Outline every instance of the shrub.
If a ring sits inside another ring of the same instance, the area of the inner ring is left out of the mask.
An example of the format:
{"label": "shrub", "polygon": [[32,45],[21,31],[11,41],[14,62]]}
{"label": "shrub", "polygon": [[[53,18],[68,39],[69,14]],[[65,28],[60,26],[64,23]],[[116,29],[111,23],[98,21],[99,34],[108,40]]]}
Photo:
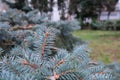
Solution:
{"label": "shrub", "polygon": [[119,20],[108,20],[106,21],[93,21],[91,24],[92,29],[105,30],[119,30],[120,24],[119,26],[120,22]]}
{"label": "shrub", "polygon": [[116,24],[117,30],[120,30],[120,20],[117,20],[116,22],[117,26]]}

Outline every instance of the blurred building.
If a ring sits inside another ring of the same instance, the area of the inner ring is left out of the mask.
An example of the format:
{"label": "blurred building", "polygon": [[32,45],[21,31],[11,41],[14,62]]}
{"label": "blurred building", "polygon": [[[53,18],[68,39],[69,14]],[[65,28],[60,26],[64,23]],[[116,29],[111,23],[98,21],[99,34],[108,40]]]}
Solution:
{"label": "blurred building", "polygon": [[111,12],[110,16],[108,18],[108,12],[104,11],[101,13],[100,20],[108,20],[106,19],[111,20],[119,20],[120,18],[120,1],[116,4],[116,8],[115,11]]}

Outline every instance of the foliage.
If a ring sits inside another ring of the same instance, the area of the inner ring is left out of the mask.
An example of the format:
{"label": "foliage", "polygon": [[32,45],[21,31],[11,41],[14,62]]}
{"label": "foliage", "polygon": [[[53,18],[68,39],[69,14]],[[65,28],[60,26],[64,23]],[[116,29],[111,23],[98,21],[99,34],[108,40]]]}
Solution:
{"label": "foliage", "polygon": [[[80,27],[78,21],[65,21],[53,22],[49,21],[47,15],[44,15],[42,16],[38,14],[39,12],[40,11],[36,10],[30,12],[26,14],[23,12],[21,12],[15,9],[11,9],[7,11],[5,12],[7,13],[1,13],[0,19],[1,23],[1,27],[3,27],[0,29],[6,28],[10,31],[8,32],[8,31],[0,34],[2,35],[12,35],[8,37],[11,37],[9,38],[6,36],[5,39],[9,39],[9,40],[8,43],[11,44],[10,40],[14,42],[15,43],[21,43],[22,40],[23,42],[24,35],[31,35],[29,31],[21,31],[21,32],[18,30],[30,30],[28,29],[34,30],[34,27],[38,28],[36,27],[39,27],[34,25],[38,24],[42,26],[52,27],[56,29],[57,33],[56,34],[57,36],[55,41],[55,45],[62,48],[66,48],[68,50],[72,50],[76,43],[77,44],[81,44],[84,42],[72,36],[71,32],[75,30],[80,29]],[[21,35],[21,39],[20,37],[18,41],[18,38],[20,34]],[[72,43],[70,44],[62,44],[64,43]],[[1,37],[1,41],[3,42],[3,40]],[[8,33],[8,34],[4,34],[4,33]],[[6,47],[8,46],[7,44]],[[4,27],[5,26],[7,27]]]}
{"label": "foliage", "polygon": [[[66,13],[70,15],[70,16],[72,15],[76,15],[76,18],[79,19],[79,18],[83,20],[86,18],[90,18],[94,19],[95,17],[95,19],[100,16],[101,13],[104,9],[104,11],[108,11],[109,12],[108,16],[109,16],[111,12],[115,10],[115,6],[118,1],[119,0],[58,0],[57,2],[59,12],[60,10],[61,15],[60,15],[62,20],[65,20],[69,18],[69,16],[65,17]],[[16,8],[23,11],[28,12],[32,10],[32,7],[34,8],[34,9],[38,9],[41,13],[42,15],[45,11],[45,13],[52,12],[53,10],[54,4],[55,4],[57,3],[53,1],[55,0],[31,0],[31,4],[32,6],[31,8],[28,3],[28,0],[23,0],[21,3],[21,0],[16,0],[15,3],[13,3],[8,0],[1,0],[6,3],[12,8]]]}
{"label": "foliage", "polygon": [[13,0],[13,2],[10,0],[0,0],[5,3],[11,8],[13,8],[21,10],[25,12],[28,12],[32,10],[32,9],[29,5],[28,0],[22,0],[22,3],[21,0],[15,0],[15,3]]}
{"label": "foliage", "polygon": [[74,47],[75,45],[79,45],[84,43],[84,41],[78,39],[73,36],[72,36],[71,32],[76,31],[74,30],[79,30],[80,28],[79,23],[76,19],[75,21],[60,21],[56,23],[56,22],[51,23],[50,25],[55,27],[59,30],[59,34],[57,34],[58,36],[57,35],[55,43],[57,47],[64,48],[68,50],[69,51],[71,51]]}
{"label": "foliage", "polygon": [[38,9],[39,9],[41,13],[44,12],[49,12],[50,10],[50,13],[53,9],[53,3],[54,5],[53,0],[48,0],[50,1],[46,0],[32,0],[31,2],[33,6],[33,8]]}
{"label": "foliage", "polygon": [[99,21],[96,20],[92,22],[91,25],[92,28],[95,29],[108,30],[119,30],[120,28],[120,20],[113,20]]}
{"label": "foliage", "polygon": [[[0,79],[7,80],[84,80],[95,80],[93,79],[102,80],[119,80],[119,76],[113,75],[116,74],[120,74],[116,71],[112,71],[112,69],[101,63],[93,62],[89,57],[89,50],[85,44],[74,47],[76,42],[79,43],[79,40],[77,40],[73,37],[66,37],[72,35],[71,32],[77,29],[80,29],[77,22],[71,21],[66,21],[52,22],[47,19],[46,15],[44,16],[40,16],[38,10],[35,10],[28,13],[21,12],[15,9],[10,9],[12,10],[9,10],[5,13],[1,13],[0,18],[1,25],[0,28],[0,48],[0,54],[2,54],[0,60]],[[61,41],[65,39],[65,43],[68,41],[67,45],[74,45],[71,51],[67,51],[66,48],[62,49],[58,47],[56,47],[55,43],[56,37],[57,37],[62,35],[63,39]]]}
{"label": "foliage", "polygon": [[107,10],[109,12],[113,11],[115,8],[115,6],[118,1],[119,0],[70,0],[69,11],[70,14],[76,14],[77,16],[77,18],[81,18],[83,20],[86,18],[92,18],[92,19],[96,18],[100,15],[103,10]]}
{"label": "foliage", "polygon": [[[116,79],[111,70],[103,65],[104,64],[95,63],[90,60],[88,56],[87,49],[84,45],[82,46],[78,46],[74,48],[73,52],[69,53],[65,50],[59,49],[57,54],[56,54],[50,58],[47,57],[47,59],[42,59],[42,46],[37,48],[40,48],[35,50],[34,51],[29,49],[28,47],[25,47],[21,45],[22,46],[18,46],[12,49],[11,54],[11,55],[4,57],[1,62],[1,71],[0,75],[1,79],[10,80],[17,80],[15,79],[22,80],[33,80],[37,79],[44,80],[57,80],[55,79],[62,80],[67,80],[71,79],[80,80],[84,79],[85,80],[92,80],[96,79],[103,80],[116,80]],[[37,36],[41,36],[39,35],[37,34]],[[46,55],[46,53],[43,54]]]}
{"label": "foliage", "polygon": [[109,68],[113,70],[113,72],[115,72],[114,76],[115,75],[119,77],[118,80],[120,77],[119,73],[120,75],[120,69],[119,68],[120,64],[116,62],[113,63],[106,66],[110,67]]}
{"label": "foliage", "polygon": [[120,30],[120,20],[115,20],[117,21],[114,21],[116,25],[115,25],[117,30]]}

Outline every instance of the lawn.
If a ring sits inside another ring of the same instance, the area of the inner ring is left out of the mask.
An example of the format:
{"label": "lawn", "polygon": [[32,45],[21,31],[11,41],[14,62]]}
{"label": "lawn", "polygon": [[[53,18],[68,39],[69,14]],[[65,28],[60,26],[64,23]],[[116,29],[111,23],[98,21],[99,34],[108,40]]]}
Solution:
{"label": "lawn", "polygon": [[98,61],[103,61],[105,63],[117,62],[115,61],[120,62],[120,31],[104,31],[96,30],[98,31],[86,30],[80,30],[78,31],[73,32],[73,35],[79,38],[88,42],[88,45],[91,50],[91,53],[93,54],[90,55],[93,60]]}

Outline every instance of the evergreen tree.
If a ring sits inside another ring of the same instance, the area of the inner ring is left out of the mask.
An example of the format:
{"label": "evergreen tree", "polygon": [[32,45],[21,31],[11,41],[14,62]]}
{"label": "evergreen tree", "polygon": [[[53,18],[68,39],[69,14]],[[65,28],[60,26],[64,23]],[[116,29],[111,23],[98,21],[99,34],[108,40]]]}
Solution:
{"label": "evergreen tree", "polygon": [[[7,45],[4,43],[6,43],[11,46],[11,50],[10,48],[8,53],[8,51],[5,52],[5,49],[0,44],[0,54],[7,53],[0,57],[0,79],[5,80],[84,80],[113,80],[119,80],[120,76],[119,75],[119,65],[114,64],[110,65],[105,65],[101,63],[93,62],[89,57],[89,50],[86,46],[85,44],[74,47],[72,51],[67,51],[66,49],[62,49],[58,47],[56,47],[55,43],[56,37],[58,34],[62,34],[66,37],[67,34],[64,33],[68,32],[78,29],[78,26],[76,26],[76,23],[74,24],[67,22],[68,21],[54,22],[48,21],[47,18],[36,14],[39,12],[37,10],[27,13],[28,14],[21,12],[20,14],[18,10],[13,9],[11,10],[6,12],[6,14],[2,14],[0,17],[1,26],[0,30],[2,30],[0,34],[2,38],[0,38],[2,42],[5,47]],[[18,19],[21,23],[20,25],[16,20]],[[13,46],[10,45],[11,42],[14,42]],[[11,40],[12,41],[7,41],[7,39]],[[14,13],[10,13],[14,11]],[[11,24],[11,20],[13,24]],[[69,25],[66,27],[64,26]]]}
{"label": "evergreen tree", "polygon": [[0,12],[0,79],[3,80],[119,80],[120,78],[120,65],[116,63],[109,65],[104,65],[103,63],[93,62],[89,56],[89,49],[88,49],[86,44],[84,44],[77,39],[73,37],[71,33],[72,31],[80,29],[80,27],[77,21],[63,21],[55,22],[49,21],[47,15],[42,15],[42,16],[37,13],[39,13],[38,9],[27,13],[20,11],[16,9],[10,9],[4,13]]}

